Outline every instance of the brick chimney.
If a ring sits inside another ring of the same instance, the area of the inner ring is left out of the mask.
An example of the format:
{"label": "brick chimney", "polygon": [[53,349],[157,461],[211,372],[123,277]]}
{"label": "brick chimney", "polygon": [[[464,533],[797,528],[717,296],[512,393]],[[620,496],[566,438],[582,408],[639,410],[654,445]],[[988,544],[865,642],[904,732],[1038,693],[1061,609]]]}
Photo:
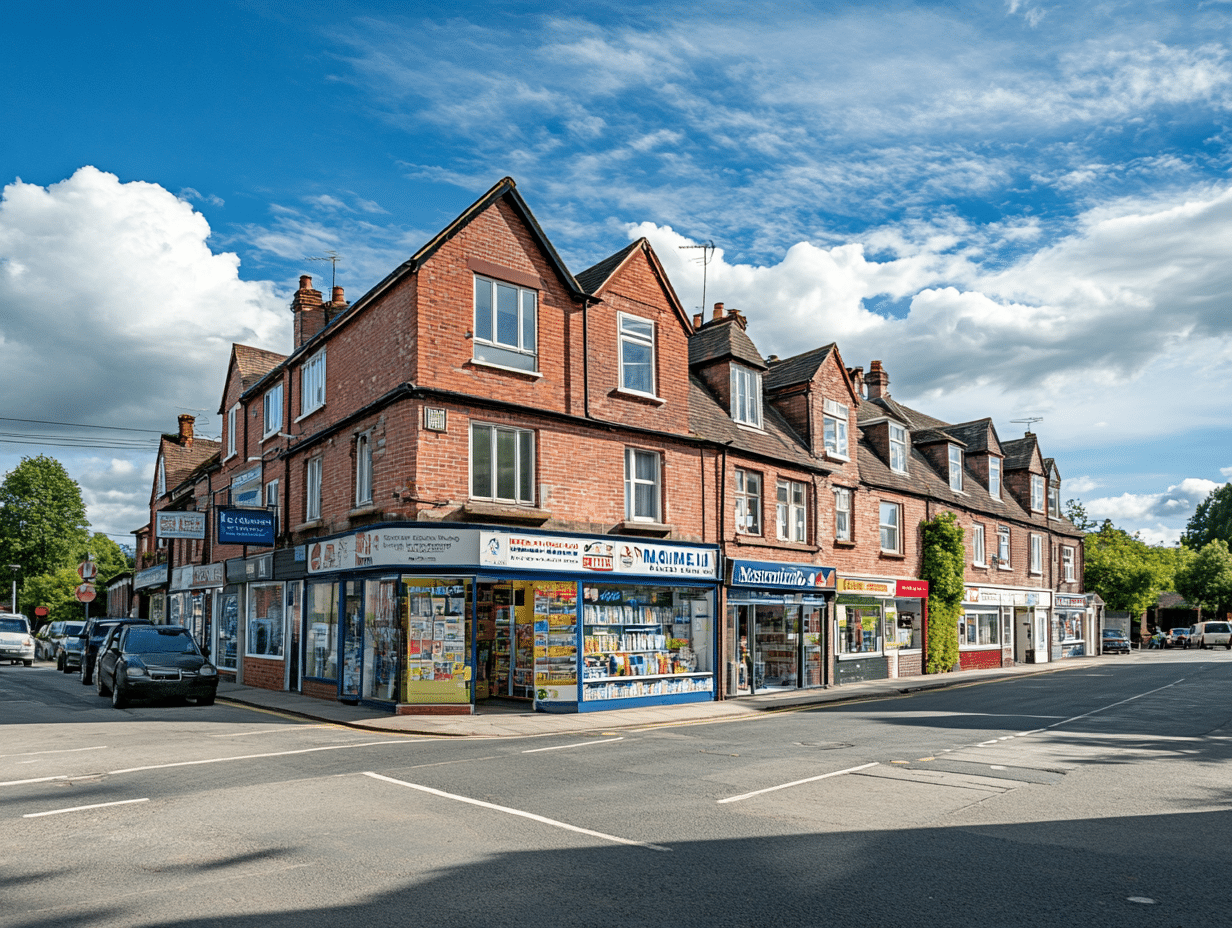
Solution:
{"label": "brick chimney", "polygon": [[[325,310],[320,292],[312,288],[312,278],[308,275],[302,275],[299,280],[299,288],[292,301],[291,310],[295,316],[294,348],[298,348],[324,328],[326,323]],[[340,291],[341,287],[334,290]]]}
{"label": "brick chimney", "polygon": [[327,325],[340,315],[349,305],[346,300],[344,294],[344,288],[340,286],[333,286],[331,300],[325,307],[325,324]]}
{"label": "brick chimney", "polygon": [[699,312],[693,315],[693,326],[696,331],[704,325],[704,313]]}
{"label": "brick chimney", "polygon": [[873,360],[870,365],[870,369],[864,379],[868,392],[868,399],[874,399],[888,397],[889,376],[884,369],[880,360]]}
{"label": "brick chimney", "polygon": [[867,398],[865,387],[864,371],[862,366],[856,366],[858,367],[848,368],[847,372],[852,382],[855,391],[857,395],[863,398]]}
{"label": "brick chimney", "polygon": [[724,305],[721,301],[714,304],[713,311],[712,320],[719,320],[725,318]]}
{"label": "brick chimney", "polygon": [[740,326],[742,330],[747,330],[748,321],[741,311],[734,309],[729,311],[729,316]]}
{"label": "brick chimney", "polygon": [[195,417],[188,414],[180,414],[178,418],[179,431],[178,436],[178,443],[186,449],[192,449],[194,438],[194,429]]}

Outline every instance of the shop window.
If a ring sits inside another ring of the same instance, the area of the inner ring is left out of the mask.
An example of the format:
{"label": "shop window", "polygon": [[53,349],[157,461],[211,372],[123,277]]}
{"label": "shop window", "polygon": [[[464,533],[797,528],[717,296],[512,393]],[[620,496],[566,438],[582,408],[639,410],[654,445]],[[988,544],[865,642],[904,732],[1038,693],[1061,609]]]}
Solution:
{"label": "shop window", "polygon": [[989,467],[989,493],[992,498],[999,499],[1001,494],[1001,458],[990,456],[988,465]]}
{"label": "shop window", "polygon": [[[466,703],[471,700],[467,622],[471,590],[469,581],[461,578],[403,578],[401,611],[406,626],[407,682],[406,701],[410,703]],[[475,632],[479,654],[477,673],[482,693],[487,696],[489,664],[493,639],[491,600],[478,614]],[[401,631],[385,624],[387,631],[371,637],[373,645],[398,650],[397,638]],[[503,643],[506,665],[509,659],[508,615],[506,611],[506,636]],[[365,679],[376,680],[376,672],[365,670]],[[391,653],[388,660],[396,662],[397,656]],[[389,667],[384,672],[392,675],[395,668]],[[373,614],[379,617],[381,606]]]}
{"label": "shop window", "polygon": [[735,527],[737,532],[745,534],[758,535],[762,534],[762,479],[760,474],[739,468],[735,468]]}
{"label": "shop window", "polygon": [[973,526],[972,538],[973,546],[973,564],[980,566],[986,566],[985,531],[985,526],[978,524]]}
{"label": "shop window", "polygon": [[283,423],[283,385],[279,383],[264,394],[263,401],[263,438],[267,438],[276,434],[281,430]]}
{"label": "shop window", "polygon": [[1031,475],[1031,509],[1034,511],[1043,511],[1045,504],[1045,481],[1043,476],[1037,475]]}
{"label": "shop window", "polygon": [[340,628],[338,610],[338,588],[335,582],[309,584],[307,596],[308,623],[305,647],[305,676],[332,681],[337,680],[338,649]]}
{"label": "shop window", "polygon": [[905,427],[891,423],[889,427],[890,453],[890,463],[892,471],[899,474],[906,474],[908,453],[907,432]]}
{"label": "shop window", "polygon": [[803,483],[779,479],[776,490],[776,515],[777,537],[781,540],[803,543],[807,542],[807,489]]}
{"label": "shop window", "polygon": [[319,455],[307,460],[305,475],[305,521],[310,522],[321,520],[322,476],[322,459]]}
{"label": "shop window", "polygon": [[473,334],[474,356],[476,360],[524,371],[537,372],[537,291],[476,275],[474,281],[475,325]]}
{"label": "shop window", "polygon": [[957,446],[952,444],[948,446],[949,478],[949,487],[956,492],[963,492],[963,450]]}
{"label": "shop window", "polygon": [[1075,580],[1075,568],[1074,549],[1064,545],[1061,550],[1062,556],[1062,571],[1064,581],[1071,582]]}
{"label": "shop window", "polygon": [[836,652],[841,655],[870,655],[882,652],[882,640],[881,636],[883,613],[881,605],[873,601],[862,604],[849,603],[836,605]]}
{"label": "shop window", "polygon": [[966,647],[993,646],[999,643],[1000,620],[998,612],[967,612],[959,618],[959,641],[961,646]]}
{"label": "shop window", "polygon": [[629,521],[658,523],[662,521],[661,498],[660,455],[656,452],[627,448],[625,452],[625,518]]}
{"label": "shop window", "polygon": [[383,578],[365,581],[364,636],[361,698],[388,701],[400,698],[399,687],[402,676],[402,655],[405,651],[402,626],[399,620],[397,605],[398,578]]}
{"label": "shop window", "polygon": [[325,405],[326,369],[326,353],[324,348],[314,354],[301,368],[301,417],[308,414]]}
{"label": "shop window", "polygon": [[655,395],[655,325],[652,321],[618,312],[620,365],[620,381],[622,389],[651,396]]}
{"label": "shop window", "polygon": [[246,656],[281,659],[283,655],[284,631],[283,583],[250,584],[248,597]]}
{"label": "shop window", "polygon": [[731,389],[730,412],[732,419],[737,422],[760,428],[762,424],[762,381],[760,372],[732,363],[731,368],[730,385]]}
{"label": "shop window", "polygon": [[530,506],[534,505],[534,433],[528,430],[473,423],[471,429],[471,498]]}
{"label": "shop window", "polygon": [[835,540],[851,542],[852,538],[852,489],[837,486],[834,490],[835,502]]}
{"label": "shop window", "polygon": [[901,508],[897,503],[881,502],[879,507],[880,519],[880,542],[882,551],[896,553],[901,553],[901,535],[900,531],[901,519]]}
{"label": "shop window", "polygon": [[373,462],[371,442],[371,434],[366,432],[356,436],[355,457],[355,506],[370,504],[373,498]]}
{"label": "shop window", "polygon": [[1034,574],[1042,574],[1042,546],[1043,540],[1042,536],[1035,534],[1030,534],[1030,572]]}
{"label": "shop window", "polygon": [[823,429],[824,441],[827,455],[846,460],[849,456],[848,433],[849,417],[849,411],[847,406],[828,399],[823,402]]}
{"label": "shop window", "polygon": [[1002,569],[1011,569],[1010,552],[1010,528],[1003,526],[998,528],[998,541],[997,564]]}
{"label": "shop window", "polygon": [[276,537],[279,533],[281,524],[280,511],[280,481],[276,479],[268,482],[264,488],[264,506],[273,513],[274,521],[274,533]]}
{"label": "shop window", "polygon": [[920,600],[896,600],[892,610],[888,602],[885,605],[885,613],[884,624],[886,649],[917,650],[922,647],[922,617]]}

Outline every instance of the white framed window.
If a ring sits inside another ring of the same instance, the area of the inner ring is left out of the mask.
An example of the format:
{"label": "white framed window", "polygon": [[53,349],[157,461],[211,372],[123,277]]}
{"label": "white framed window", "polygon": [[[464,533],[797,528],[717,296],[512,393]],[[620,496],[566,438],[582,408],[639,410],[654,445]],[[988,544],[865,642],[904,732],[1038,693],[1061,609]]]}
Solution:
{"label": "white framed window", "polygon": [[306,361],[301,370],[301,416],[308,414],[325,405],[326,369],[326,352],[323,348]]}
{"label": "white framed window", "polygon": [[948,448],[949,478],[949,487],[956,492],[963,492],[963,450],[956,445],[950,444]]}
{"label": "white framed window", "polygon": [[1011,565],[1010,558],[1010,528],[1001,525],[998,529],[998,566],[1002,569],[1010,569]]}
{"label": "white framed window", "polygon": [[852,492],[849,488],[841,487],[834,487],[835,503],[835,538],[839,541],[852,541]]}
{"label": "white framed window", "polygon": [[534,433],[528,430],[477,423],[471,423],[471,496],[476,499],[530,506],[535,502],[534,489]]}
{"label": "white framed window", "polygon": [[373,462],[371,442],[371,434],[366,432],[356,436],[355,455],[355,502],[357,506],[371,503],[373,498]]}
{"label": "white framed window", "polygon": [[758,535],[762,534],[762,479],[760,474],[739,468],[735,468],[735,521],[736,531],[740,533]]}
{"label": "white framed window", "polygon": [[662,521],[661,498],[661,458],[659,453],[635,448],[625,448],[625,519],[631,521],[658,523]]}
{"label": "white framed window", "polygon": [[761,428],[762,424],[762,401],[761,376],[760,372],[735,364],[731,364],[731,415],[734,421]]}
{"label": "white framed window", "polygon": [[618,312],[620,368],[620,384],[622,389],[650,396],[655,396],[655,325],[653,321]]}
{"label": "white framed window", "polygon": [[1031,475],[1031,509],[1034,511],[1043,511],[1045,504],[1045,481],[1043,476],[1037,475]]}
{"label": "white framed window", "polygon": [[826,452],[830,456],[845,459],[849,457],[848,431],[849,419],[849,411],[847,406],[828,399],[823,401],[823,434]]}
{"label": "white framed window", "polygon": [[1064,581],[1071,582],[1075,580],[1075,569],[1074,548],[1067,546],[1063,546],[1061,550],[1062,558],[1062,572]]}
{"label": "white framed window", "polygon": [[985,526],[976,523],[973,527],[972,537],[973,547],[973,563],[979,566],[986,566],[985,533]]}
{"label": "white framed window", "polygon": [[476,275],[474,279],[474,356],[476,360],[524,371],[537,371],[537,313],[538,291]]}
{"label": "white framed window", "polygon": [[999,499],[1001,494],[1001,459],[994,456],[989,456],[989,495],[995,499]]}
{"label": "white framed window", "polygon": [[263,400],[263,419],[264,425],[263,438],[276,434],[281,430],[283,422],[283,385],[279,383],[265,393]]}
{"label": "white framed window", "polygon": [[882,501],[879,506],[880,538],[881,547],[883,551],[897,553],[901,551],[901,508],[899,504]]}
{"label": "white framed window", "polygon": [[274,532],[276,536],[280,531],[281,519],[280,494],[279,490],[280,482],[277,478],[266,483],[264,490],[264,503],[265,507],[273,512],[274,518]]}
{"label": "white framed window", "polygon": [[160,455],[157,464],[157,472],[156,476],[157,482],[157,495],[161,497],[166,494],[166,475],[164,458]]}
{"label": "white framed window", "polygon": [[305,521],[310,522],[321,519],[322,471],[323,464],[321,455],[308,459],[306,464],[305,481]]}
{"label": "white framed window", "polygon": [[1059,500],[1060,490],[1059,486],[1049,485],[1048,490],[1048,512],[1054,517],[1060,518],[1060,505]]}
{"label": "white framed window", "polygon": [[1035,534],[1030,534],[1030,572],[1036,574],[1042,573],[1042,545],[1043,539],[1041,535]]}
{"label": "white framed window", "polygon": [[226,436],[227,458],[235,456],[238,452],[237,443],[237,421],[240,405],[237,403],[230,408],[227,413]]}
{"label": "white framed window", "polygon": [[776,522],[778,539],[800,543],[805,543],[807,538],[807,490],[804,483],[787,480],[778,480],[776,490]]}
{"label": "white framed window", "polygon": [[891,471],[902,474],[907,474],[908,445],[906,427],[890,423],[889,428],[890,458]]}

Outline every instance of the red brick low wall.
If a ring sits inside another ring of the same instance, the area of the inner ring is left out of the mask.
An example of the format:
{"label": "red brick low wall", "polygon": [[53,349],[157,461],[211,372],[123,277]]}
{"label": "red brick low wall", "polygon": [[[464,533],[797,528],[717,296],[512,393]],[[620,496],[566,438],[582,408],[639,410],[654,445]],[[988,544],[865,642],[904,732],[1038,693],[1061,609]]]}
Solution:
{"label": "red brick low wall", "polygon": [[921,675],[923,672],[923,661],[922,654],[916,654],[912,655],[899,655],[898,661],[897,672],[898,676],[901,677]]}
{"label": "red brick low wall", "polygon": [[338,696],[338,688],[336,683],[327,683],[315,681],[304,681],[303,686],[303,695],[315,698],[329,700],[337,700]]}
{"label": "red brick low wall", "polygon": [[273,690],[283,690],[285,669],[283,661],[255,658],[244,658],[243,663],[243,684],[249,686]]}
{"label": "red brick low wall", "polygon": [[994,669],[1002,667],[1002,652],[999,648],[994,650],[968,651],[960,653],[960,670],[984,669]]}

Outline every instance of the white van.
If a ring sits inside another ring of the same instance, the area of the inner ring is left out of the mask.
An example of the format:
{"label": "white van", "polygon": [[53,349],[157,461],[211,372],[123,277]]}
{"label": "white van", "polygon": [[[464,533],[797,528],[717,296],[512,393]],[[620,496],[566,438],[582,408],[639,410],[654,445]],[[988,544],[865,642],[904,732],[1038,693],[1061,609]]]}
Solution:
{"label": "white van", "polygon": [[1207,621],[1197,623],[1192,629],[1190,639],[1190,645],[1195,645],[1201,649],[1221,645],[1232,651],[1232,625],[1226,621]]}

